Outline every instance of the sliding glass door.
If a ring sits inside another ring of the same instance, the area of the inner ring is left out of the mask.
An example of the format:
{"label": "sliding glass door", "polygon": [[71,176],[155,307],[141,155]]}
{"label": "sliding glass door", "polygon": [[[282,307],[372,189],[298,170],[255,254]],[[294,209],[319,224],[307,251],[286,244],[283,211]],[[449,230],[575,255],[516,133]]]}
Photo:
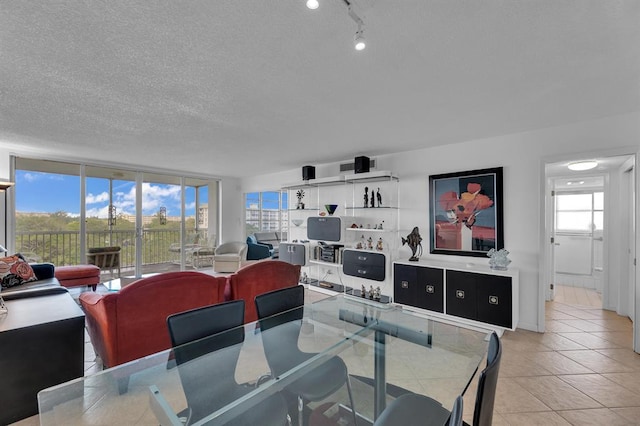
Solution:
{"label": "sliding glass door", "polygon": [[[119,260],[122,275],[138,277],[146,273],[160,272],[206,266],[211,258],[203,255],[215,247],[218,223],[217,210],[218,182],[214,180],[91,165],[15,158],[16,198],[15,250],[26,253],[35,261],[45,261],[60,265],[86,264],[88,253],[114,247],[120,249]],[[202,255],[197,265],[193,263],[193,254]],[[196,253],[195,248],[204,248]]]}

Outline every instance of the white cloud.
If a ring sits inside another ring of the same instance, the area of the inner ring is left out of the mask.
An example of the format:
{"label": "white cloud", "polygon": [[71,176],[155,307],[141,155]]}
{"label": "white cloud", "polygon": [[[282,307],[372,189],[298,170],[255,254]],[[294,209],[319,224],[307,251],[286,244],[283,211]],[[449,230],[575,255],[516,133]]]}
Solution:
{"label": "white cloud", "polygon": [[[148,183],[142,183],[142,190],[143,195],[142,200],[142,209],[144,215],[155,214],[161,206],[167,207],[168,211],[179,211],[180,199],[180,187],[176,186],[159,186]],[[114,194],[114,205],[116,206],[118,214],[122,213],[131,214],[135,211],[136,195],[136,191],[133,185],[128,192],[118,192]]]}
{"label": "white cloud", "polygon": [[86,196],[86,204],[91,204],[107,202],[109,201],[109,195],[106,191],[99,194],[95,195],[94,195],[90,193]]}
{"label": "white cloud", "polygon": [[103,206],[105,207],[100,207],[89,209],[86,210],[86,216],[87,218],[92,217],[97,217],[103,219],[109,218],[108,217],[108,206]]}
{"label": "white cloud", "polygon": [[41,177],[41,174],[37,173],[25,173],[24,172],[23,177],[27,182],[33,182],[37,180]]}

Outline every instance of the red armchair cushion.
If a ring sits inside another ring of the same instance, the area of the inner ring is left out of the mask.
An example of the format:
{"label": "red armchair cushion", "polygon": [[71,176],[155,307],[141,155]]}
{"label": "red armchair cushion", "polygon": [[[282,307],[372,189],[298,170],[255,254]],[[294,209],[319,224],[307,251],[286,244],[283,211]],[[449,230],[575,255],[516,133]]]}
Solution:
{"label": "red armchair cushion", "polygon": [[128,285],[119,292],[101,295],[87,292],[81,294],[79,299],[85,311],[88,331],[95,350],[106,367],[111,367],[171,348],[166,319],[169,315],[200,307],[223,302],[226,277],[215,277],[195,271],[165,273],[141,279]]}
{"label": "red armchair cushion", "polygon": [[229,276],[225,295],[227,300],[236,300],[241,299],[245,301],[245,323],[256,321],[258,319],[254,301],[255,297],[260,294],[279,289],[294,286],[299,284],[301,266],[277,260],[266,260],[245,266],[233,274]]}

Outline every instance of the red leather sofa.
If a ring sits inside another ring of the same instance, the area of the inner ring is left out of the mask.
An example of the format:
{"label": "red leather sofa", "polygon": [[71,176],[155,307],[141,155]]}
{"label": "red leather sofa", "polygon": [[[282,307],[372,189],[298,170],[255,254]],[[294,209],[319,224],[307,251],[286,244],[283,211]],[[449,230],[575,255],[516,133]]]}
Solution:
{"label": "red leather sofa", "polygon": [[243,267],[228,277],[227,287],[225,291],[225,300],[232,300],[243,299],[245,302],[245,323],[252,322],[257,320],[257,314],[254,303],[254,300],[257,295],[282,288],[294,286],[299,284],[301,266],[277,260],[264,260]]}
{"label": "red leather sofa", "polygon": [[128,285],[118,292],[103,294],[88,292],[82,293],[79,299],[86,315],[87,328],[96,353],[102,360],[105,367],[113,367],[170,348],[171,344],[166,321],[167,317],[172,314],[217,303],[223,302],[227,277],[215,277],[196,271],[182,271],[165,273],[141,279]]}

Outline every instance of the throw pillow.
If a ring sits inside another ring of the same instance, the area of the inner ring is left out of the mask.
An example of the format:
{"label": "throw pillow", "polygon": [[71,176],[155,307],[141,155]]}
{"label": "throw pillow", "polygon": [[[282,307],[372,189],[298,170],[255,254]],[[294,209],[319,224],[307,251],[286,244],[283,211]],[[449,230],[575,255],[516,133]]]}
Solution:
{"label": "throw pillow", "polygon": [[24,283],[37,280],[37,277],[28,262],[27,262],[18,255],[0,258],[0,279],[2,288],[7,288],[24,284]]}

